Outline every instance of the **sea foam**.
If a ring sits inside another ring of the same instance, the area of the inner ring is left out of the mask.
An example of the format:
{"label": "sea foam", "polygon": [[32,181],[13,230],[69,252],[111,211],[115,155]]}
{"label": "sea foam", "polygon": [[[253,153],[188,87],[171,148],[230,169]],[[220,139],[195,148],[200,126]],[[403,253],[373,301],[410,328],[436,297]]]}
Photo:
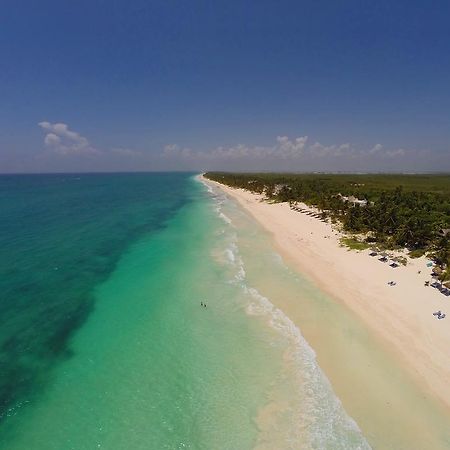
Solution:
{"label": "sea foam", "polygon": [[[249,285],[247,280],[243,261],[239,253],[237,234],[230,229],[228,236],[229,241],[225,251],[229,264],[233,265],[235,269],[234,282],[238,283],[245,294],[248,302],[245,308],[246,314],[261,319],[284,340],[284,358],[287,364],[287,371],[295,387],[290,399],[294,406],[289,408],[289,416],[286,429],[282,432],[281,441],[276,444],[282,448],[297,448],[300,443],[303,449],[366,450],[370,448],[355,421],[346,413],[340,400],[334,393],[331,384],[317,363],[315,352],[304,338],[300,330],[282,310],[276,307],[268,298],[264,296],[254,287]],[[225,197],[215,194],[215,208],[219,217],[223,220],[223,216],[227,217],[226,223],[231,223],[231,219],[223,213],[222,209],[226,203]],[[280,255],[274,252],[274,263],[285,266]],[[276,434],[269,431],[265,433],[264,441],[270,435]]]}

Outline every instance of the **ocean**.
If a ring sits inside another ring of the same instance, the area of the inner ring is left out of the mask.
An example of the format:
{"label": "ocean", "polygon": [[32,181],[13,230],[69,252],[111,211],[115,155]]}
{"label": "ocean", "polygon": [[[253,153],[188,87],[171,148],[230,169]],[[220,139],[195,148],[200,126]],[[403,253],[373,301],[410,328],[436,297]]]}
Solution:
{"label": "ocean", "polygon": [[290,271],[251,218],[221,192],[204,185],[193,174],[164,173],[159,174],[19,175],[0,177],[0,288],[1,296],[0,449],[14,450],[155,449],[280,449],[370,449],[356,422],[347,414],[317,362],[315,353],[293,322],[260,289],[258,278],[269,273],[280,283],[306,295],[315,295],[306,281]]}

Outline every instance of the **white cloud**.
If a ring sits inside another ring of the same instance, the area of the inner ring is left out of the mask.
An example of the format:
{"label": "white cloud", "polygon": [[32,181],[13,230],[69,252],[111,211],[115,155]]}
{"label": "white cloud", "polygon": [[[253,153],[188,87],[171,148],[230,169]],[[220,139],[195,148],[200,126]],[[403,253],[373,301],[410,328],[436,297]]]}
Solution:
{"label": "white cloud", "polygon": [[64,123],[52,123],[45,121],[38,124],[43,130],[47,132],[44,139],[44,143],[47,149],[55,153],[63,156],[84,154],[85,155],[93,155],[101,153],[101,152],[90,145],[89,141],[78,133],[69,129],[68,125]]}
{"label": "white cloud", "polygon": [[326,145],[316,142],[308,144],[308,136],[302,136],[291,139],[287,136],[276,136],[276,143],[272,146],[249,146],[242,144],[229,147],[217,147],[207,151],[196,151],[174,144],[166,145],[162,155],[166,158],[180,159],[203,162],[214,161],[253,160],[257,161],[268,160],[272,161],[281,160],[290,160],[294,161],[313,160],[329,158],[352,159],[389,158],[403,157],[407,152],[403,149],[398,149],[386,150],[381,144],[377,144],[369,149],[359,149],[349,143]]}
{"label": "white cloud", "polygon": [[125,164],[145,161],[146,157],[145,152],[128,148],[117,147],[105,150],[101,150],[93,146],[86,137],[82,136],[81,134],[70,129],[68,125],[64,123],[51,123],[47,121],[43,121],[37,124],[45,131],[44,144],[47,151],[40,156],[44,157],[48,157],[55,154],[63,157],[70,156],[78,156],[81,162],[82,157],[88,157],[97,156],[96,160],[98,164],[108,165],[115,164]]}
{"label": "white cloud", "polygon": [[166,158],[174,158],[197,159],[206,161],[217,160],[232,160],[258,158],[258,159],[277,158],[288,159],[302,157],[308,138],[307,136],[299,137],[291,140],[286,136],[277,136],[275,145],[271,147],[259,146],[248,146],[243,144],[239,144],[229,147],[217,147],[208,151],[194,151],[188,148],[183,148],[176,144],[170,144],[165,146],[162,156]]}
{"label": "white cloud", "polygon": [[60,137],[53,133],[49,133],[45,136],[44,141],[45,145],[48,146],[55,146],[60,145],[61,141]]}
{"label": "white cloud", "polygon": [[293,158],[297,158],[303,156],[307,141],[308,141],[308,136],[304,136],[295,138],[294,140],[290,140],[287,136],[279,136],[276,138],[277,144],[273,149],[272,155],[273,154],[285,159]]}
{"label": "white cloud", "polygon": [[372,147],[368,152],[370,154],[374,154],[378,153],[382,151],[383,147],[381,144],[378,143]]}

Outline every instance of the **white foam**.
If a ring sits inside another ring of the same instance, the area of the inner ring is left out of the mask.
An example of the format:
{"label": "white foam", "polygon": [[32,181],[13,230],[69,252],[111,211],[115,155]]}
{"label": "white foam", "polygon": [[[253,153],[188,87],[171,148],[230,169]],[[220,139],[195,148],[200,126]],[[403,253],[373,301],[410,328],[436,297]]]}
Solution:
{"label": "white foam", "polygon": [[201,174],[194,176],[194,179],[199,182],[205,186],[209,193],[213,193],[213,191],[212,186],[208,183],[206,182],[204,178],[202,178]]}
{"label": "white foam", "polygon": [[223,220],[228,224],[232,224],[232,222],[230,218],[223,213],[224,212],[219,211],[219,217]]}
{"label": "white foam", "polygon": [[[296,387],[292,393],[292,398],[296,406],[291,418],[292,422],[286,439],[293,444],[287,448],[298,448],[298,443],[302,442],[302,449],[320,449],[331,448],[335,450],[366,450],[370,448],[354,420],[346,413],[340,401],[333,391],[330,383],[318,365],[315,352],[303,337],[299,328],[279,309],[272,304],[269,299],[261,295],[256,288],[248,286],[243,260],[240,256],[237,244],[237,236],[234,231],[229,237],[227,232],[227,242],[225,252],[229,264],[235,268],[234,280],[229,281],[239,285],[250,299],[245,311],[251,316],[257,316],[263,319],[281,338],[286,340],[286,355],[290,369],[293,373]],[[231,219],[223,213],[222,207],[227,204],[227,197],[221,192],[216,193],[212,188],[211,192],[214,202],[214,208],[219,217],[227,224],[226,228],[230,231],[234,229]],[[287,268],[279,254],[274,252],[273,262]],[[303,444],[307,438],[308,444]]]}
{"label": "white foam", "polygon": [[225,253],[227,256],[230,262],[234,263],[235,261],[235,256],[233,252],[230,248],[227,248],[225,251]]}
{"label": "white foam", "polygon": [[214,209],[220,218],[226,223],[230,225],[232,225],[232,221],[227,215],[223,213],[222,208],[222,207],[226,201],[227,200],[225,195],[221,192],[214,191],[212,187],[205,183],[204,183],[207,188],[209,193],[212,194],[212,198],[214,201]]}
{"label": "white foam", "polygon": [[277,308],[254,288],[244,286],[245,290],[250,294],[254,301],[247,306],[247,314],[257,316],[263,316],[268,322],[270,326],[279,332],[282,336],[288,340],[288,360],[294,366],[298,381],[298,390],[295,394],[298,398],[298,406],[294,419],[299,428],[293,427],[291,438],[298,442],[305,437],[305,430],[309,435],[311,448],[356,449],[371,449],[363,437],[355,421],[347,415],[340,401],[332,390],[331,384],[318,365],[315,352],[303,337],[299,329],[281,310]]}
{"label": "white foam", "polygon": [[243,262],[239,254],[238,249],[236,244],[237,238],[235,234],[231,235],[232,242],[228,244],[230,245],[225,249],[225,253],[229,262],[235,267],[236,271],[235,275],[233,280],[230,280],[231,283],[240,282],[245,278],[246,274]]}
{"label": "white foam", "polygon": [[340,401],[333,391],[330,383],[318,365],[315,352],[303,337],[299,328],[279,309],[272,304],[269,299],[260,294],[257,289],[247,286],[243,260],[241,259],[237,245],[237,236],[233,234],[231,243],[226,250],[229,259],[237,269],[236,280],[250,299],[246,309],[247,314],[263,318],[281,337],[287,341],[287,356],[288,362],[293,369],[297,388],[295,402],[298,406],[292,414],[292,423],[289,430],[289,440],[294,443],[305,442],[305,435],[309,440],[309,446],[304,448],[329,448],[347,450],[366,450],[370,448],[354,420],[346,413]]}
{"label": "white foam", "polygon": [[241,281],[245,279],[246,273],[242,265],[238,268],[238,272],[235,276],[235,278],[237,281]]}

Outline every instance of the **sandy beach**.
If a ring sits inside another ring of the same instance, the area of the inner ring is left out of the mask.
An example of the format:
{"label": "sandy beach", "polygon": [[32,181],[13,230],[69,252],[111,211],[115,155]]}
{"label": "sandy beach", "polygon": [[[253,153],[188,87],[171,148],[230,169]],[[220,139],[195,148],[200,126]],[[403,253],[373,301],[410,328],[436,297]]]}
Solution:
{"label": "sandy beach", "polygon": [[[357,251],[348,249],[340,244],[341,233],[318,219],[293,210],[285,203],[270,204],[264,201],[263,197],[241,189],[235,189],[207,180],[218,186],[235,199],[268,231],[272,234],[278,250],[287,261],[324,291],[355,313],[399,361],[427,393],[431,393],[450,409],[450,351],[450,299],[434,288],[425,286],[425,282],[431,280],[431,269],[426,265],[428,260],[424,257],[416,259],[408,258],[407,265],[393,268],[374,257],[369,256],[370,250]],[[439,310],[448,315],[445,319],[439,320],[432,313]],[[394,286],[387,285],[389,281],[396,281]]]}

